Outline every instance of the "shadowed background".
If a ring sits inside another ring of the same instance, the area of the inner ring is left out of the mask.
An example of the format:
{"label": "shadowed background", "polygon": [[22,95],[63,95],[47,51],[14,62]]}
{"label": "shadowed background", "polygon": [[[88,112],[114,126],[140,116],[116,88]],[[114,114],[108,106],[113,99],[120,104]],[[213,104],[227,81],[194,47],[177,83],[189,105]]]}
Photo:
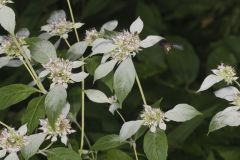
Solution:
{"label": "shadowed background", "polygon": [[[169,160],[240,160],[240,128],[234,128],[226,127],[207,136],[209,122],[214,114],[227,106],[226,102],[214,97],[211,91],[198,94],[195,93],[204,78],[210,71],[222,62],[237,68],[239,64],[240,56],[240,0],[187,0],[71,0],[76,20],[86,24],[79,31],[82,40],[85,34],[84,30],[94,28],[99,29],[103,23],[115,19],[119,20],[119,26],[117,30],[128,29],[131,24],[139,15],[144,22],[144,29],[141,35],[143,38],[147,35],[154,34],[164,36],[170,41],[183,46],[184,50],[181,51],[174,49],[167,54],[160,45],[145,50],[139,53],[134,60],[137,71],[142,81],[143,87],[147,100],[151,104],[163,97],[163,101],[161,105],[162,110],[167,110],[179,103],[188,103],[204,113],[204,115],[183,124],[169,122],[167,130],[169,145]],[[16,11],[17,17],[17,28],[26,27],[31,31],[31,36],[36,36],[40,34],[40,27],[45,24],[47,19],[52,11],[61,9],[65,10],[70,18],[67,6],[66,0],[16,0],[15,4],[10,5]],[[113,133],[118,133],[122,123],[120,118],[109,113],[106,105],[95,104],[88,101],[86,115],[86,131],[90,138],[92,143],[101,136]],[[7,68],[5,67],[0,70],[0,86],[15,83],[29,83],[31,79],[24,67],[16,68]],[[137,118],[143,107],[136,85],[124,104],[122,111],[127,120],[133,120]],[[11,124],[19,124],[21,121],[21,117],[28,102],[28,100],[10,108],[9,110],[0,112],[0,119],[7,121]],[[73,107],[78,110],[80,106],[80,84],[72,86],[69,90],[69,99]],[[87,88],[99,88],[110,94],[112,92],[107,88],[106,81],[111,86],[111,81],[105,79],[93,85],[91,77],[87,82]],[[79,135],[75,135],[76,139],[72,137],[71,142],[77,146]],[[87,70],[91,73],[96,66],[92,65],[88,65]],[[141,140],[139,140],[138,149],[140,153],[143,153]],[[69,40],[73,44],[76,40],[72,33]],[[61,42],[60,48],[64,50],[60,54],[66,49],[66,45]],[[100,61],[98,57],[90,59],[91,63],[95,61]],[[130,148],[122,148],[128,152]],[[220,87],[215,85],[215,89]]]}

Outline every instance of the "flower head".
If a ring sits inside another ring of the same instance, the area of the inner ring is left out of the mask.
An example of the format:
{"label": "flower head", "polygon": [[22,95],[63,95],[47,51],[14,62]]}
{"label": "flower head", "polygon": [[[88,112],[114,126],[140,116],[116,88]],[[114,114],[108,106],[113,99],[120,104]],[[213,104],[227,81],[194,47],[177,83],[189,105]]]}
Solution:
{"label": "flower head", "polygon": [[1,131],[0,136],[0,148],[7,153],[11,154],[12,153],[16,153],[21,150],[21,148],[25,146],[27,143],[27,136],[25,136],[27,132],[27,126],[25,125],[21,127],[17,131],[13,128],[6,128]]}
{"label": "flower head", "polygon": [[113,42],[117,47],[110,53],[113,60],[114,59],[118,61],[121,61],[125,59],[130,56],[134,56],[141,50],[140,47],[140,39],[138,34],[136,33],[132,33],[128,31],[122,31],[124,32],[120,32],[117,34],[112,38]]}
{"label": "flower head", "polygon": [[221,66],[220,64],[217,69],[212,70],[214,74],[216,74],[218,76],[222,77],[227,84],[233,84],[231,83],[239,78],[237,76],[236,78],[236,73],[233,67],[226,65],[225,66],[222,62]]}
{"label": "flower head", "polygon": [[41,128],[38,128],[43,131],[43,133],[47,134],[48,135],[47,139],[50,139],[50,137],[52,142],[57,141],[57,137],[59,137],[61,138],[61,142],[65,144],[66,146],[68,139],[68,135],[75,132],[76,131],[72,129],[70,124],[70,120],[67,119],[65,114],[61,114],[59,118],[57,120],[55,124],[55,129],[52,128],[47,119],[41,120],[40,121]]}
{"label": "flower head", "polygon": [[155,132],[158,127],[163,130],[166,130],[166,125],[164,121],[164,120],[168,121],[167,120],[165,117],[164,113],[158,108],[152,108],[151,106],[145,105],[144,108],[144,110],[140,116],[143,120],[144,121],[143,125],[150,127],[151,132]]}
{"label": "flower head", "polygon": [[50,74],[49,78],[52,80],[52,84],[51,87],[55,86],[57,84],[63,85],[66,89],[68,87],[68,83],[80,82],[86,78],[88,74],[84,72],[76,73],[77,74],[72,73],[72,69],[77,68],[84,64],[82,61],[78,61],[72,62],[71,61],[59,58],[55,58],[57,59],[50,59],[48,63],[42,65],[45,69],[44,71],[40,73],[40,77],[44,77]]}
{"label": "flower head", "polygon": [[92,45],[93,42],[97,39],[102,37],[103,33],[102,32],[98,32],[94,27],[93,29],[87,30],[86,31],[85,41],[89,43],[88,44]]}
{"label": "flower head", "polygon": [[4,6],[9,3],[15,3],[13,1],[9,0],[0,0],[0,7]]}
{"label": "flower head", "polygon": [[74,23],[66,20],[66,15],[64,11],[62,10],[58,11],[53,12],[49,19],[47,21],[48,24],[41,27],[41,30],[46,32],[53,36],[60,36],[62,38],[68,38],[68,33],[72,31],[75,28],[79,28],[84,24],[80,23]]}

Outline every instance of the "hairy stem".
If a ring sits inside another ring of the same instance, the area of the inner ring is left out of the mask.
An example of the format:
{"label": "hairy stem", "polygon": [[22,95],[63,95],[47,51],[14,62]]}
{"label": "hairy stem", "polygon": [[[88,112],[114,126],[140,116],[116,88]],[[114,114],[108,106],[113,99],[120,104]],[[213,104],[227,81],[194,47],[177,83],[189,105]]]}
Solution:
{"label": "hairy stem", "polygon": [[23,55],[23,60],[22,60],[25,66],[29,72],[36,84],[39,88],[42,93],[44,94],[48,93],[47,92],[42,84],[42,83],[38,77],[29,60],[25,53],[21,47],[15,35],[12,35],[12,37],[14,41],[14,42],[18,48],[21,53],[22,57]]}
{"label": "hairy stem", "polygon": [[[82,84],[82,89],[81,94],[82,98],[81,96],[82,100],[82,127],[81,140],[80,149],[81,153],[82,153],[84,142],[84,136],[85,130],[84,132],[85,128],[85,92],[84,94],[85,86],[85,82],[83,79]],[[84,72],[84,64],[82,67],[82,71]]]}
{"label": "hairy stem", "polygon": [[117,113],[125,124],[126,121],[122,115],[117,109],[116,111]]}
{"label": "hairy stem", "polygon": [[141,93],[141,95],[144,105],[147,105],[146,99],[144,94],[142,86],[137,73],[136,74],[136,79],[140,93]]}
{"label": "hairy stem", "polygon": [[10,127],[1,121],[0,120],[0,124],[8,129],[11,129],[11,127]]}
{"label": "hairy stem", "polygon": [[[75,23],[75,21],[72,9],[71,5],[70,0],[67,0],[68,6],[70,12],[71,18],[73,23]],[[80,41],[78,33],[76,28],[74,27],[75,34],[78,42]]]}

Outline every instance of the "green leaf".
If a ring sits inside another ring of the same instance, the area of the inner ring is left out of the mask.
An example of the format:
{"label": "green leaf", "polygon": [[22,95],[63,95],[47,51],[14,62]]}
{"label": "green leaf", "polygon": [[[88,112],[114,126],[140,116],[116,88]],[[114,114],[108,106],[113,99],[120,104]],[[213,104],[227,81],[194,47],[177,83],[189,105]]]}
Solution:
{"label": "green leaf", "polygon": [[107,159],[105,160],[132,160],[132,158],[127,154],[120,150],[115,149],[113,150],[108,151],[106,157]]}
{"label": "green leaf", "polygon": [[27,160],[33,156],[38,152],[39,148],[44,141],[46,136],[46,134],[42,133],[37,133],[39,134],[30,135],[28,138],[29,142],[28,140],[28,144],[21,149],[21,152],[25,160]]}
{"label": "green leaf", "polygon": [[102,92],[98,90],[92,89],[87,89],[89,90],[85,90],[85,92],[88,98],[92,101],[98,103],[110,103],[110,101],[106,95]]}
{"label": "green leaf", "polygon": [[240,148],[238,147],[217,147],[215,148],[214,148],[224,160],[239,160],[240,158]]}
{"label": "green leaf", "polygon": [[111,135],[107,135],[103,137],[102,137],[96,141],[96,142],[92,147],[93,150],[99,151],[103,151],[115,148],[124,144],[125,143],[121,143],[120,141],[120,137],[118,135],[114,135],[115,134]]}
{"label": "green leaf", "polygon": [[31,100],[28,105],[25,113],[22,118],[22,122],[23,124],[27,123],[28,129],[28,133],[32,133],[39,124],[39,119],[44,118],[45,116],[45,108],[44,104],[45,96],[40,96],[42,97],[38,97]]}
{"label": "green leaf", "polygon": [[81,58],[79,57],[83,57],[82,56],[86,50],[88,46],[88,43],[84,41],[80,42],[78,42],[72,45],[69,49],[67,53],[67,55],[68,59],[75,60]]}
{"label": "green leaf", "polygon": [[114,87],[115,93],[120,103],[122,104],[122,103],[132,89],[133,85],[134,85],[136,73],[134,65],[131,58],[127,58],[120,64],[116,71],[114,75]]}
{"label": "green leaf", "polygon": [[191,119],[198,115],[201,115],[201,113],[191,106],[187,104],[179,104],[174,107],[174,108],[170,110],[165,113],[166,118],[168,118],[170,120],[178,122],[183,122]]}
{"label": "green leaf", "polygon": [[53,44],[50,42],[46,40],[43,40],[39,38],[33,38],[35,39],[31,39],[27,40],[32,42],[28,43],[30,44],[29,48],[31,52],[32,58],[36,61],[42,64],[49,62],[50,59],[54,59],[58,57],[57,56],[56,50]]}
{"label": "green leaf", "polygon": [[240,114],[240,107],[238,106],[231,106],[233,107],[229,107],[220,112],[217,113],[212,119],[209,126],[209,133],[222,128],[226,126],[230,126],[234,127],[235,126],[239,126],[240,124],[240,118],[239,120]]}
{"label": "green leaf", "polygon": [[59,147],[60,148],[55,148],[48,150],[47,151],[47,156],[48,160],[81,160],[81,156],[79,154],[72,150],[71,149]]}
{"label": "green leaf", "polygon": [[120,139],[121,141],[125,141],[126,140],[132,136],[139,130],[143,123],[143,120],[137,120],[135,121],[129,121],[124,123],[121,128],[120,133]]}
{"label": "green leaf", "polygon": [[117,62],[114,60],[110,60],[112,61],[109,61],[105,63],[99,65],[95,71],[94,76],[94,81],[95,81],[104,77],[112,71]]}
{"label": "green leaf", "polygon": [[144,139],[144,151],[148,159],[149,160],[166,160],[167,158],[168,146],[166,134],[162,130],[158,130],[154,133],[153,133],[149,131],[148,132],[145,136]]}
{"label": "green leaf", "polygon": [[60,114],[66,103],[67,95],[66,89],[61,85],[56,85],[55,87],[51,89],[49,93],[47,95],[45,101],[45,105],[46,113],[50,124],[54,129],[55,123]]}
{"label": "green leaf", "polygon": [[14,35],[15,27],[16,23],[15,18],[15,14],[13,10],[9,7],[5,6],[2,6],[0,9],[0,23],[3,28],[11,34]]}
{"label": "green leaf", "polygon": [[11,85],[0,88],[0,110],[3,110],[15,104],[24,100],[30,96],[32,94],[36,92],[38,92],[38,90],[32,87],[26,85],[20,84],[14,84],[12,85]]}

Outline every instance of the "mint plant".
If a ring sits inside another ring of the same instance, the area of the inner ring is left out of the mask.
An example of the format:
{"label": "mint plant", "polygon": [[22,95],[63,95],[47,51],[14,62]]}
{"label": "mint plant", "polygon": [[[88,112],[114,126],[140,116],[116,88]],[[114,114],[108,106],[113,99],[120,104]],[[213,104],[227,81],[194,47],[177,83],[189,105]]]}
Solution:
{"label": "mint plant", "polygon": [[[118,21],[114,20],[103,24],[100,30],[94,29],[86,30],[85,37],[79,35],[78,30],[83,24],[75,21],[70,2],[69,0],[66,1],[71,15],[71,21],[67,20],[66,12],[62,10],[53,12],[45,25],[41,27],[42,33],[37,37],[30,37],[30,32],[26,29],[21,29],[19,32],[15,33],[16,28],[15,15],[14,11],[6,5],[13,1],[0,1],[0,24],[9,34],[0,38],[0,67],[17,67],[23,65],[32,78],[33,82],[28,85],[20,84],[13,84],[0,88],[0,110],[4,110],[30,97],[33,98],[29,103],[22,119],[23,126],[16,130],[3,122],[0,123],[5,128],[1,131],[0,138],[0,158],[7,160],[31,159],[33,156],[40,155],[50,160],[59,160],[70,159],[74,160],[87,159],[93,160],[104,159],[104,151],[110,150],[111,159],[139,159],[146,158],[150,160],[165,160],[167,157],[168,146],[165,131],[167,128],[166,123],[170,121],[181,122],[187,121],[202,114],[191,106],[187,104],[179,104],[164,113],[160,108],[160,101],[153,104],[149,104],[146,97],[134,64],[134,58],[140,54],[143,49],[151,47],[165,39],[161,36],[151,35],[142,40],[140,38],[140,34],[144,26],[143,22],[139,16],[131,25],[130,28],[122,31],[117,30]],[[105,135],[94,143],[88,138],[85,126],[85,107],[89,107],[85,104],[86,99],[85,95],[92,101],[96,103],[104,103],[109,106],[109,110],[113,116],[120,116],[123,122],[122,126],[118,134]],[[111,95],[107,95],[99,89],[85,87],[86,80],[90,75],[85,68],[86,65],[92,65],[90,60],[97,56],[101,58],[101,62],[94,71],[93,78],[93,83],[108,76],[112,73],[113,86]],[[136,81],[143,103],[141,107],[142,111],[139,115],[139,119],[133,119],[128,122],[120,112],[125,109],[124,101],[132,90]],[[76,87],[81,93],[81,98],[79,98],[79,105],[81,102],[81,112],[73,113],[69,102],[68,87]],[[219,69],[220,71],[216,72],[212,84],[223,79],[231,83],[235,78],[231,79],[225,73],[231,72]],[[145,154],[139,154],[136,141],[144,135],[143,149]],[[113,149],[127,144],[132,150],[131,156],[123,151]],[[81,136],[74,139],[78,141],[78,149],[73,148],[69,137],[70,135]],[[76,43],[72,44],[68,41],[69,33],[74,31],[76,38]],[[62,39],[68,48],[60,49],[59,45]],[[201,90],[209,88],[209,83],[208,86],[204,85]],[[52,37],[59,38],[54,43]],[[60,51],[64,52],[64,55],[58,53]],[[77,119],[79,113],[81,120]],[[77,85],[72,86],[73,82]],[[72,122],[76,128],[73,128]],[[16,65],[16,60],[19,65]]]}

